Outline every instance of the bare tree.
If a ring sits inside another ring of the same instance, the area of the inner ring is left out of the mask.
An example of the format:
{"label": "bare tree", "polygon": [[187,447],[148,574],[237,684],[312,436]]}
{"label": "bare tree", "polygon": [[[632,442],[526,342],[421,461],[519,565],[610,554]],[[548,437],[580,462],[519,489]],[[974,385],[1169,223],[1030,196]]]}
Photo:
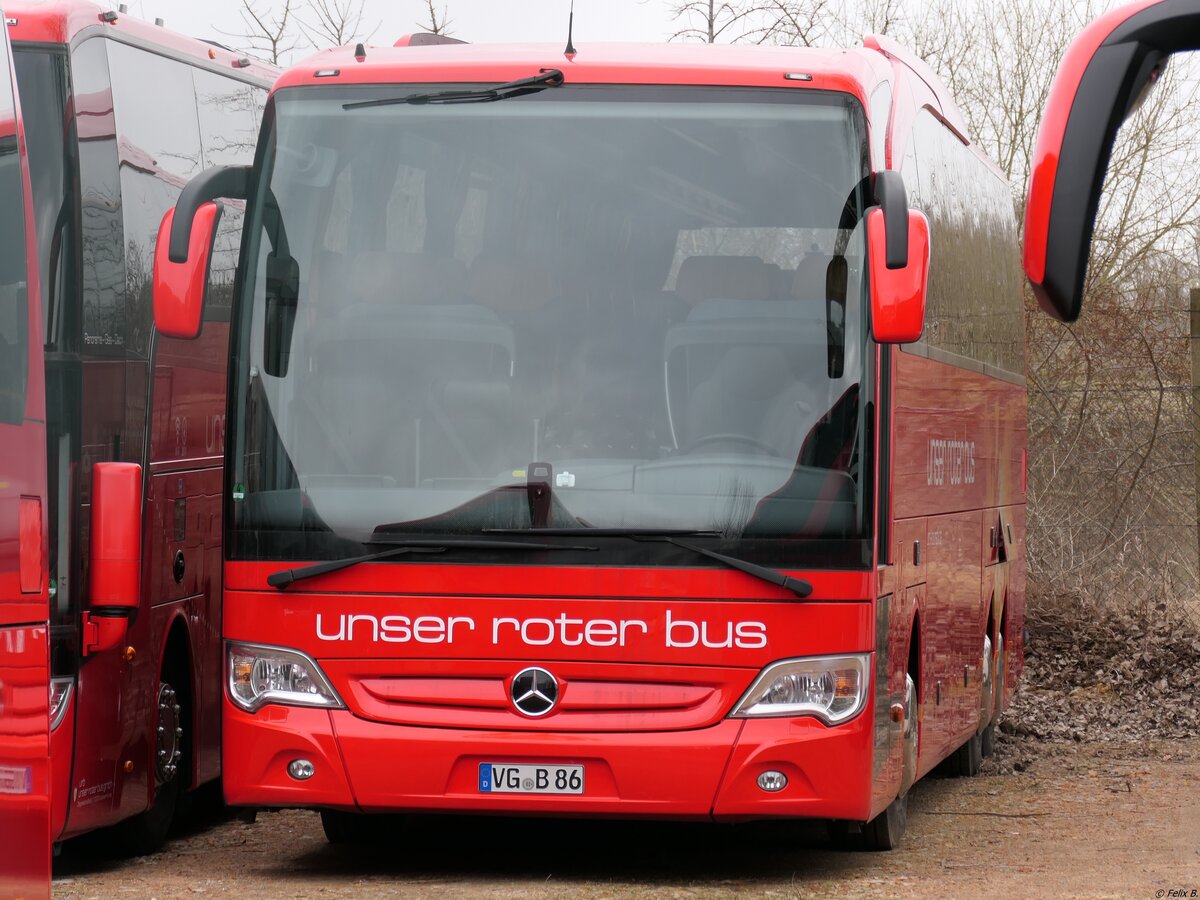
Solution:
{"label": "bare tree", "polygon": [[685,40],[715,43],[722,40],[737,41],[759,30],[753,27],[748,27],[769,3],[746,3],[729,0],[684,0],[671,5],[670,12],[679,20],[683,20],[682,27],[670,36],[670,40]]}
{"label": "bare tree", "polygon": [[344,46],[356,39],[367,39],[379,28],[378,23],[367,33],[363,33],[365,0],[322,0],[309,0],[307,7],[307,18],[298,18],[298,25],[311,45],[318,49],[330,46]]}
{"label": "bare tree", "polygon": [[245,29],[242,33],[223,33],[244,42],[241,47],[254,55],[260,56],[278,66],[284,58],[299,46],[299,38],[295,30],[298,25],[295,15],[295,0],[281,0],[277,3],[264,4],[257,0],[242,0],[241,16]]}
{"label": "bare tree", "polygon": [[[1026,294],[1027,376],[1029,393],[1028,556],[1031,613],[1058,605],[1104,604],[1117,583],[1148,612],[1157,604],[1192,603],[1200,587],[1200,555],[1197,551],[1195,467],[1200,414],[1191,380],[1188,288],[1200,282],[1195,235],[1200,232],[1200,195],[1188,181],[1200,165],[1200,84],[1195,64],[1179,59],[1167,80],[1124,126],[1114,149],[1099,211],[1085,289],[1088,299],[1082,320],[1067,328],[1042,316]],[[699,0],[671,7],[694,18],[678,37],[814,46],[855,46],[867,33],[887,34],[922,57],[945,82],[965,118],[972,139],[1008,176],[1019,221],[1041,113],[1058,62],[1076,33],[1109,5],[1103,0],[738,0],[720,4]]]}
{"label": "bare tree", "polygon": [[452,33],[448,30],[453,23],[448,17],[447,7],[443,5],[440,16],[436,8],[434,0],[426,0],[427,6],[427,20],[415,22],[416,27],[428,33],[448,36]]}

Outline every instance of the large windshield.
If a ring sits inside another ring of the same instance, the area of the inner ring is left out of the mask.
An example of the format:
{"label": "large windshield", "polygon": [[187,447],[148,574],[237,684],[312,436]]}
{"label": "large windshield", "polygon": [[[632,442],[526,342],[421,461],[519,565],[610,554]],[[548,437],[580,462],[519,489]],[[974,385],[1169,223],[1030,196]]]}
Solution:
{"label": "large windshield", "polygon": [[711,543],[772,564],[861,567],[870,561],[871,419],[861,214],[868,152],[861,107],[846,95],[808,90],[564,86],[495,102],[349,107],[348,103],[432,90],[430,85],[280,91],[268,123],[244,255],[233,394],[232,555],[241,558],[313,558],[348,555],[356,543],[381,534],[480,534],[495,529],[580,528],[712,532]]}

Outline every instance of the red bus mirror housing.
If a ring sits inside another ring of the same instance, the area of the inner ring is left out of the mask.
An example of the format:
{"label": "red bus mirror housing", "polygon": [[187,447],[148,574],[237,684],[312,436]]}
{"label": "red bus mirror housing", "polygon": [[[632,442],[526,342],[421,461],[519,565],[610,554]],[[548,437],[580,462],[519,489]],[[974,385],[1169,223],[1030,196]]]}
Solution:
{"label": "red bus mirror housing", "polygon": [[170,255],[170,237],[177,209],[173,208],[167,211],[160,226],[155,251],[153,278],[153,300],[155,325],[159,333],[172,338],[193,339],[199,335],[214,239],[222,208],[217,202],[206,202],[199,207],[193,219],[185,259],[177,263]]}
{"label": "red bus mirror housing", "polygon": [[92,470],[89,569],[89,610],[84,619],[85,653],[95,653],[115,646],[125,640],[130,616],[139,605],[142,537],[142,466],[133,463],[101,462],[94,465]]}
{"label": "red bus mirror housing", "polygon": [[223,166],[206,170],[191,180],[180,193],[175,208],[167,212],[161,224],[155,249],[153,288],[155,326],[160,333],[170,337],[190,339],[199,336],[213,242],[222,209],[216,198],[247,200],[251,173],[251,167]]}
{"label": "red bus mirror housing", "polygon": [[883,344],[911,343],[919,340],[923,331],[927,293],[930,244],[928,220],[923,213],[911,210],[907,211],[907,258],[903,266],[888,266],[886,217],[883,208],[874,208],[867,213],[867,226],[872,322],[872,332],[876,341]]}
{"label": "red bus mirror housing", "polygon": [[1114,142],[1121,125],[1161,77],[1171,53],[1196,50],[1200,11],[1194,3],[1171,3],[1160,0],[1139,0],[1124,4],[1095,20],[1074,39],[1059,65],[1046,102],[1031,163],[1031,177],[1025,210],[1024,268],[1040,307],[1059,321],[1074,322],[1080,314],[1094,224]]}

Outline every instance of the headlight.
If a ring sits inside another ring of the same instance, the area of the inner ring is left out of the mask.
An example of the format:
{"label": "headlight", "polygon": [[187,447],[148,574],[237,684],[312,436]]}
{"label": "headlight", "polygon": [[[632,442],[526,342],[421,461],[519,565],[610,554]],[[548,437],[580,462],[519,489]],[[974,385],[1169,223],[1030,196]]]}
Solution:
{"label": "headlight", "polygon": [[230,699],[242,709],[252,712],[269,703],[328,708],[344,708],[343,703],[314,660],[302,652],[282,648],[252,644],[232,642],[227,645],[227,673]]}
{"label": "headlight", "polygon": [[731,712],[730,717],[783,717],[814,716],[829,725],[841,724],[856,716],[863,708],[867,697],[870,674],[869,653],[842,656],[801,658],[777,662],[763,670]]}

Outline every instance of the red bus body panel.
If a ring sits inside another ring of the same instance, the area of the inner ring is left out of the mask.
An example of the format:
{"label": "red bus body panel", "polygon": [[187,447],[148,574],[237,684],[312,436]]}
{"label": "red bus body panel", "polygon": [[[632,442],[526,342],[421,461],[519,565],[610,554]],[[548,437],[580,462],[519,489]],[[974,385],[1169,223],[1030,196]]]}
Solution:
{"label": "red bus body panel", "polygon": [[[0,896],[50,897],[50,867],[49,659],[46,494],[45,397],[37,255],[25,140],[12,60],[6,35],[0,39],[0,64],[8,70],[6,82],[13,85],[13,96],[0,96],[0,138],[15,140],[25,222],[17,224],[25,236],[26,333],[23,411],[12,421],[0,422],[0,847]],[[14,217],[15,209],[6,209],[3,214]]]}

